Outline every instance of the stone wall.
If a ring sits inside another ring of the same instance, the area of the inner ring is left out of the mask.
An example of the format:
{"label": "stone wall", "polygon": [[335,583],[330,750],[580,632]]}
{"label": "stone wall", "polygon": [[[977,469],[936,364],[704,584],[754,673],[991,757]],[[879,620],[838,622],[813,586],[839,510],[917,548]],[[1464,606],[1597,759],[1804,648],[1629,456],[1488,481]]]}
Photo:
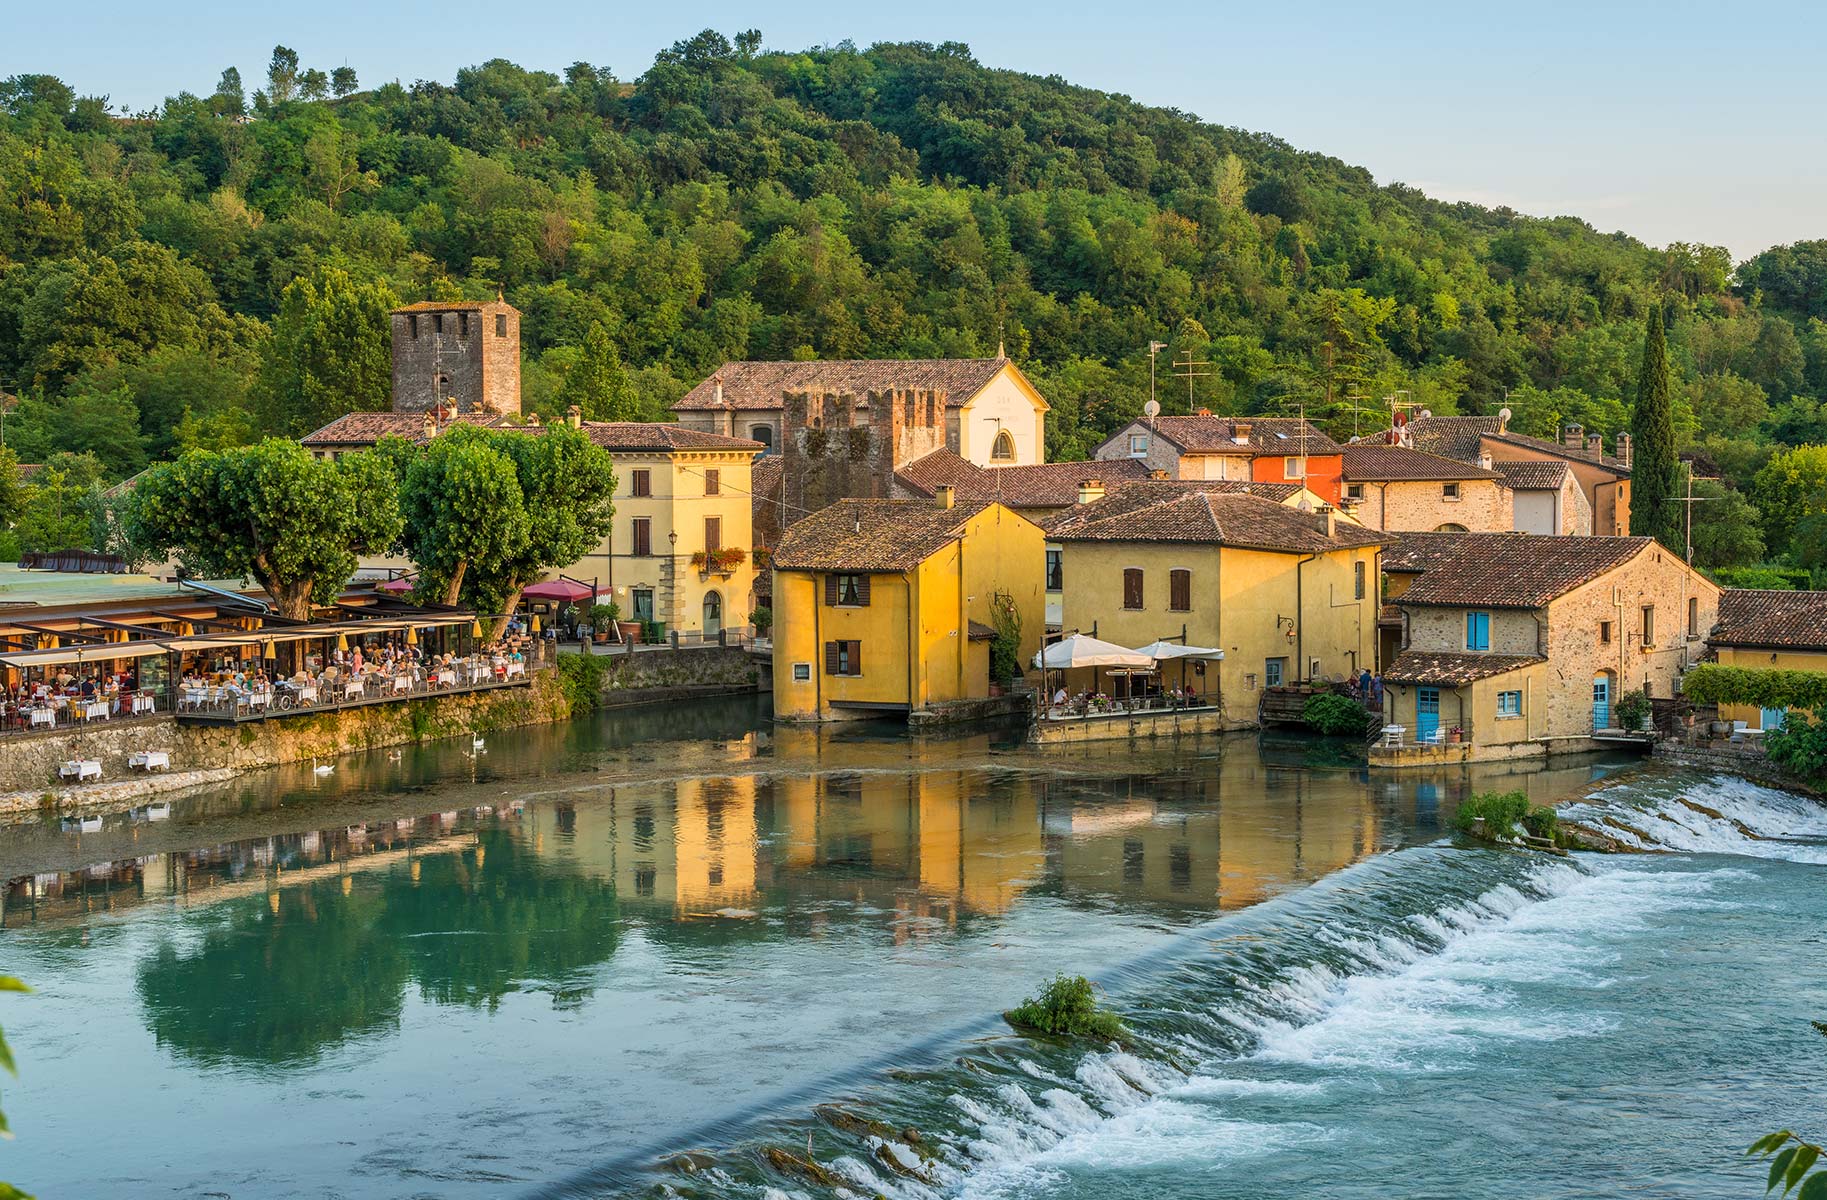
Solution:
{"label": "stone wall", "polygon": [[1442,481],[1365,482],[1365,500],[1355,515],[1365,526],[1386,531],[1434,531],[1447,524],[1457,524],[1472,532],[1507,532],[1513,525],[1512,492],[1493,480],[1459,480],[1459,499],[1446,500]]}
{"label": "stone wall", "polygon": [[169,717],[150,721],[104,722],[80,731],[17,736],[6,741],[0,754],[0,791],[24,790],[54,785],[59,764],[77,756],[101,761],[105,779],[116,780],[128,776],[127,757],[146,749],[169,751],[173,772],[210,768],[252,769],[395,745],[565,719],[571,709],[551,672],[540,672],[528,686],[359,707],[232,726],[181,724]]}
{"label": "stone wall", "polygon": [[673,699],[759,690],[762,681],[763,665],[743,648],[706,646],[597,656],[605,660],[606,673],[603,682],[604,706],[618,706],[658,699]]}
{"label": "stone wall", "polygon": [[[519,312],[502,302],[391,314],[393,411],[427,411],[443,398],[453,399],[460,413],[487,411],[517,414],[520,410]],[[441,396],[436,382],[440,374],[447,380]]]}

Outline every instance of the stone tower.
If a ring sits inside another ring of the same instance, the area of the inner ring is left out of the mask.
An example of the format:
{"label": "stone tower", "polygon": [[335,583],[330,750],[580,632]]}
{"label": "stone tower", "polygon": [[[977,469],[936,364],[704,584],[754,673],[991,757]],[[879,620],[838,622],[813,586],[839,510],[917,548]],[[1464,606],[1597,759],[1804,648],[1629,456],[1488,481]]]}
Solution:
{"label": "stone tower", "polygon": [[397,412],[428,411],[447,399],[458,413],[520,413],[520,312],[498,296],[493,302],[418,302],[391,312],[393,410]]}

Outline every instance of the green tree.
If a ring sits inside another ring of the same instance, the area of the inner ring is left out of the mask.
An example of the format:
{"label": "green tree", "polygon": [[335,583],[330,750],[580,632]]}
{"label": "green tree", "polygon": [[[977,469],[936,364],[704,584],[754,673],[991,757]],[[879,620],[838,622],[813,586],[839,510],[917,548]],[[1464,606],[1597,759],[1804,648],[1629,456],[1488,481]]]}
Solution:
{"label": "green tree", "polygon": [[22,551],[52,551],[68,549],[94,549],[90,498],[100,487],[103,471],[100,461],[90,454],[59,453],[51,456],[25,490],[24,504],[12,530]]}
{"label": "green tree", "polygon": [[350,411],[381,411],[390,407],[392,367],[389,314],[399,301],[385,284],[362,284],[340,269],[322,268],[287,285],[263,355],[257,386],[268,430],[290,436],[302,435]]}
{"label": "green tree", "polygon": [[22,509],[26,496],[26,490],[19,473],[17,456],[11,448],[0,446],[0,530],[9,529],[17,519]]}
{"label": "green tree", "polygon": [[353,575],[358,555],[384,552],[401,536],[397,479],[384,457],[372,454],[351,454],[334,461],[317,460],[295,442],[270,438],[257,445],[219,452],[192,451],[175,461],[150,468],[134,488],[122,520],[127,539],[148,556],[159,560],[175,552],[192,573],[222,577],[251,576],[265,591],[282,617],[309,619],[313,603],[329,603]]}
{"label": "green tree", "polygon": [[1744,495],[1714,480],[1696,480],[1693,484],[1694,507],[1691,530],[1695,566],[1709,569],[1742,566],[1761,562],[1766,554],[1760,527],[1760,514]]}
{"label": "green tree", "polygon": [[273,50],[267,73],[268,86],[267,91],[268,98],[275,104],[284,104],[296,95],[299,79],[299,59],[296,51],[282,45],[276,45]]}
{"label": "green tree", "polygon": [[497,437],[476,426],[456,425],[419,452],[400,439],[389,439],[383,451],[408,464],[400,474],[404,548],[421,572],[420,591],[441,604],[457,605],[474,568],[478,579],[498,579],[525,548],[532,526],[514,463],[501,448]]}
{"label": "green tree", "polygon": [[1752,493],[1762,513],[1767,545],[1773,553],[1790,551],[1797,523],[1810,515],[1827,512],[1827,445],[1800,446],[1777,454],[1757,473],[1753,483]]}
{"label": "green tree", "polygon": [[577,405],[586,419],[597,421],[626,421],[639,419],[639,409],[635,395],[614,344],[603,326],[597,323],[592,325],[585,339],[581,353],[566,374],[558,399],[562,408]]}
{"label": "green tree", "polygon": [[1633,457],[1631,487],[1632,532],[1657,537],[1666,547],[1683,547],[1683,518],[1678,500],[1679,484],[1672,405],[1661,304],[1650,305],[1635,405],[1632,411]]}
{"label": "green tree", "polygon": [[338,98],[349,96],[356,91],[359,86],[355,70],[346,65],[334,68],[330,75],[330,83],[332,94]]}

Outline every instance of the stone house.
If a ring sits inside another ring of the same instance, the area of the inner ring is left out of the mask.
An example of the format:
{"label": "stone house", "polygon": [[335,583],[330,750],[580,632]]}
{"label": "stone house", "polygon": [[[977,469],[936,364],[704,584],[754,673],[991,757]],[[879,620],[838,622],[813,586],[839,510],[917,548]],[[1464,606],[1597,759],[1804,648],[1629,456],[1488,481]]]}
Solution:
{"label": "stone house", "polygon": [[[1496,470],[1506,463],[1556,462],[1564,465],[1582,494],[1591,518],[1590,527],[1569,529],[1573,516],[1562,505],[1560,532],[1624,537],[1629,534],[1629,501],[1632,449],[1629,434],[1618,434],[1614,454],[1606,455],[1600,434],[1586,434],[1578,423],[1564,425],[1559,442],[1518,433],[1508,428],[1509,414],[1507,408],[1494,416],[1420,417],[1397,426],[1382,436],[1393,443],[1469,463],[1480,463],[1487,454]],[[1544,531],[1539,499],[1530,497],[1512,527],[1533,532]]]}
{"label": "stone house", "polygon": [[1585,491],[1571,468],[1564,462],[1549,460],[1492,462],[1512,496],[1512,528],[1518,532],[1553,535],[1587,535],[1593,530],[1593,514]]}
{"label": "stone house", "polygon": [[[1748,669],[1827,672],[1827,592],[1727,589],[1720,595],[1718,620],[1707,640],[1714,656],[1721,665]],[[1720,718],[1742,724],[1743,728],[1765,732],[1781,726],[1789,714],[1784,710],[1725,704],[1721,707]]]}
{"label": "stone house", "polygon": [[1399,617],[1398,650],[1383,669],[1386,724],[1402,727],[1401,745],[1378,746],[1372,762],[1397,766],[1529,757],[1599,748],[1595,737],[1614,729],[1613,708],[1627,689],[1667,698],[1676,695],[1681,674],[1698,659],[1719,610],[1719,588],[1653,539],[1475,534],[1404,535],[1384,557],[1389,596]]}
{"label": "stone house", "polygon": [[[1262,495],[1233,491],[1236,482],[1142,481],[1065,512],[1048,524],[1048,538],[1063,550],[1063,628],[1134,648],[1164,639],[1217,649],[1223,656],[1185,684],[1214,701],[1228,727],[1255,725],[1262,689],[1309,680],[1345,678],[1374,663],[1378,606],[1378,555],[1390,538],[1345,520],[1335,512],[1306,512]],[[1067,680],[1068,689],[1109,687],[1102,678]],[[1181,684],[1178,670],[1166,683]]]}
{"label": "stone house", "polygon": [[989,698],[990,649],[999,599],[1011,604],[1020,622],[1019,662],[1025,665],[1039,648],[1043,623],[1043,531],[1034,523],[998,502],[957,501],[949,488],[941,487],[933,500],[846,499],[791,525],[773,551],[775,717],[785,720],[839,720],[924,711]]}
{"label": "stone house", "polygon": [[397,412],[422,412],[448,405],[458,414],[491,413],[505,415],[520,413],[520,312],[498,296],[495,301],[417,302],[391,312],[393,409]]}
{"label": "stone house", "polygon": [[1503,477],[1488,464],[1472,465],[1400,446],[1372,443],[1355,443],[1343,447],[1343,505],[1365,527],[1386,531],[1508,532],[1512,527],[1512,497]]}
{"label": "stone house", "polygon": [[1277,417],[1223,418],[1203,410],[1192,416],[1164,416],[1133,421],[1095,449],[1093,457],[1100,461],[1139,460],[1171,479],[1251,481],[1301,484],[1334,506],[1341,504],[1341,447],[1326,434],[1302,419]]}

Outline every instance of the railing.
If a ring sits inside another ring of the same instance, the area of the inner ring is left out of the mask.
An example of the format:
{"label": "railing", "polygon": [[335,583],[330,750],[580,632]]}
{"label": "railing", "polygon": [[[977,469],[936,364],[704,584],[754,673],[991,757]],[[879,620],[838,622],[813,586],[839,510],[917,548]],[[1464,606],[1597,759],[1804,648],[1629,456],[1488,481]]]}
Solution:
{"label": "railing", "polygon": [[463,660],[446,667],[428,663],[409,672],[376,671],[357,677],[343,677],[299,683],[284,681],[268,687],[243,688],[230,685],[182,685],[177,692],[176,715],[180,721],[223,723],[276,719],[408,700],[469,693],[528,685],[533,672],[548,668],[543,654],[535,653],[522,660]]}
{"label": "railing", "polygon": [[1042,720],[1054,721],[1092,720],[1158,713],[1211,711],[1219,708],[1219,698],[1216,694],[1189,697],[1155,696],[1098,702],[1079,697],[1069,700],[1064,704],[1047,704],[1042,713]]}
{"label": "railing", "polygon": [[1459,735],[1456,739],[1453,735],[1453,727],[1442,725],[1425,732],[1415,731],[1415,736],[1409,737],[1409,728],[1399,724],[1383,725],[1381,734],[1375,744],[1383,748],[1434,748],[1460,744],[1468,744],[1474,739],[1471,727],[1458,725]]}
{"label": "railing", "polygon": [[0,735],[18,735],[42,732],[70,731],[74,729],[157,718],[171,713],[171,697],[165,689],[140,689],[87,699],[80,697],[57,697],[0,704]]}

